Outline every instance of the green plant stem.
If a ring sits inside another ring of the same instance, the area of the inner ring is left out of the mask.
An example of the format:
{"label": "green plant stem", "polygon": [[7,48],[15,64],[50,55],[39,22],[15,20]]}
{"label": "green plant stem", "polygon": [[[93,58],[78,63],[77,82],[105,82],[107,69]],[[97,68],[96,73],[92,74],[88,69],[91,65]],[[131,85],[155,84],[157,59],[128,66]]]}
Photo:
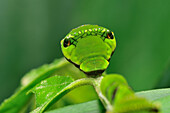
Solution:
{"label": "green plant stem", "polygon": [[99,98],[103,104],[106,110],[109,111],[113,111],[113,107],[112,106],[106,97],[103,95],[101,90],[100,87],[101,80],[103,79],[103,76],[96,78],[85,78],[77,80],[69,85],[68,87],[70,90],[70,87],[75,88],[79,86],[86,85],[92,85],[95,89],[97,93]]}
{"label": "green plant stem", "polygon": [[99,97],[99,98],[103,104],[108,113],[113,111],[113,107],[108,100],[103,94],[100,87],[101,82],[103,78],[103,76],[96,78],[94,82],[93,81],[93,85]]}

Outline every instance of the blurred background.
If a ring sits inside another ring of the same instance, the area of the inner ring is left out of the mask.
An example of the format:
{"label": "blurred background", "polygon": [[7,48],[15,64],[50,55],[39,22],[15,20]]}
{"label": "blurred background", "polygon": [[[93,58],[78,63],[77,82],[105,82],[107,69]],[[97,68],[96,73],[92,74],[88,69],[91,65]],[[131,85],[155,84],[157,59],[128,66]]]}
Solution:
{"label": "blurred background", "polygon": [[71,29],[83,24],[95,24],[103,26],[113,31],[114,31],[117,41],[117,47],[115,52],[111,59],[109,68],[107,70],[108,73],[118,73],[123,75],[127,80],[130,86],[136,91],[146,90],[164,87],[170,87],[170,13],[169,0],[64,0],[1,0],[0,3],[0,102],[11,95],[19,85],[21,77],[30,70],[43,64],[52,62],[54,59],[63,57],[60,47],[60,41]]}

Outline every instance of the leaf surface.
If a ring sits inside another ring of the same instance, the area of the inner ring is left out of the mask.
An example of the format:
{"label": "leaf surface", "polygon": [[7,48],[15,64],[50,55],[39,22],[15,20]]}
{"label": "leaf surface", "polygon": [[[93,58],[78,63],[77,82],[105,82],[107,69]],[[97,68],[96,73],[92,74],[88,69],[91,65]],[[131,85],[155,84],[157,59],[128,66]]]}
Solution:
{"label": "leaf surface", "polygon": [[[15,113],[24,112],[27,108],[29,101],[30,100],[32,95],[31,94],[27,95],[26,96],[26,92],[27,92],[38,83],[47,78],[56,74],[65,76],[68,75],[69,75],[75,79],[81,78],[86,76],[76,68],[70,63],[64,59],[62,58],[63,59],[58,59],[53,62],[50,64],[46,64],[36,69],[34,69],[29,72],[23,77],[21,81],[21,85],[15,93],[9,98],[4,101],[0,106],[0,113]],[[77,75],[79,76],[74,76]],[[66,70],[68,71],[65,71]]]}
{"label": "leaf surface", "polygon": [[[91,112],[96,113],[102,113],[104,112],[104,108],[99,101],[100,100],[94,100],[92,101],[91,101],[84,103],[72,105],[57,109],[45,112],[46,113],[87,113]],[[169,113],[170,107],[170,93],[169,95],[170,89],[168,88],[166,89],[162,89],[152,90],[137,92],[136,94],[139,96],[141,96],[151,100],[152,101],[158,101],[161,105],[161,113]],[[155,97],[156,95],[156,99]]]}
{"label": "leaf surface", "polygon": [[137,92],[136,95],[144,97],[152,101],[155,101],[160,103],[162,113],[169,113],[170,109],[170,88],[166,88],[164,89],[160,89],[152,90]]}
{"label": "leaf surface", "polygon": [[164,88],[166,89],[162,89],[150,90],[146,91],[136,92],[136,95],[141,96],[153,101],[159,99],[166,97],[166,96],[170,96],[170,88]]}
{"label": "leaf surface", "polygon": [[36,99],[36,109],[31,113],[41,113],[45,111],[48,107],[52,105],[57,101],[63,96],[70,91],[75,88],[78,87],[85,85],[92,85],[95,80],[94,78],[87,78],[79,79],[75,81],[70,77],[68,76],[55,76],[48,78],[44,80],[29,91],[35,93]]}
{"label": "leaf surface", "polygon": [[99,101],[101,100],[95,100],[91,101],[83,103],[72,105],[67,106],[62,108],[57,109],[45,112],[46,113],[104,113],[105,110],[101,102]]}
{"label": "leaf surface", "polygon": [[36,97],[36,107],[37,107],[33,112],[33,113],[42,112],[46,109],[46,107],[50,105],[51,101],[58,100],[63,94],[67,92],[66,88],[69,84],[73,82],[73,79],[71,77],[61,76],[55,76],[51,77],[45,80],[38,84],[32,89],[29,91],[33,91],[31,92],[35,93]]}

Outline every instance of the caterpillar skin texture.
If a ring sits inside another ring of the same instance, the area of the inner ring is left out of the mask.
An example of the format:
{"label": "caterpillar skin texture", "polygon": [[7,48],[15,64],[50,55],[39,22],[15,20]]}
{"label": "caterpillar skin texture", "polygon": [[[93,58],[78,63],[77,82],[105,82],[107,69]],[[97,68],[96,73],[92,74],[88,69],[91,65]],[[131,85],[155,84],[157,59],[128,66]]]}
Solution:
{"label": "caterpillar skin texture", "polygon": [[62,51],[65,57],[68,61],[72,63],[82,71],[88,75],[101,75],[107,68],[109,64],[109,61],[116,47],[116,42],[115,37],[113,32],[106,28],[96,25],[91,25],[87,24],[89,25],[83,25],[71,30],[66,36],[62,41],[61,39],[61,45]]}

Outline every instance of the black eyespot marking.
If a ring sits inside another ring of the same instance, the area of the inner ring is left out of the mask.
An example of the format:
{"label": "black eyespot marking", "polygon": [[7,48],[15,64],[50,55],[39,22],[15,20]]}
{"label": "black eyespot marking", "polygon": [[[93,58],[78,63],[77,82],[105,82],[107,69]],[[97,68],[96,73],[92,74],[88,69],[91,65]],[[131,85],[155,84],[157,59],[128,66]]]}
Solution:
{"label": "black eyespot marking", "polygon": [[65,38],[63,44],[64,47],[67,47],[71,45],[71,41],[69,39]]}
{"label": "black eyespot marking", "polygon": [[109,32],[107,35],[107,38],[110,39],[114,39],[113,32]]}

